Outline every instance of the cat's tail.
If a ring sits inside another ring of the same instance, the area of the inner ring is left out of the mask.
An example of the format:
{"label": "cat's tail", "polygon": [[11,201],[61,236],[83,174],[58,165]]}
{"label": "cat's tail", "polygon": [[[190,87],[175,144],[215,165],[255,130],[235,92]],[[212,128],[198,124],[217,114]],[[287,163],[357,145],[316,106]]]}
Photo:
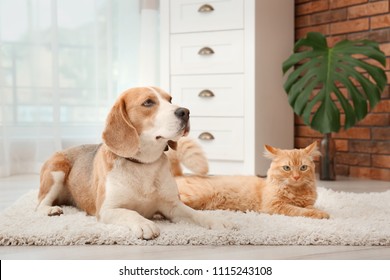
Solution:
{"label": "cat's tail", "polygon": [[208,161],[200,145],[194,140],[188,137],[182,137],[178,140],[176,150],[169,149],[166,153],[170,162],[171,170],[173,177],[182,176],[183,172],[181,164],[183,165],[192,172],[197,175],[207,175],[209,168]]}

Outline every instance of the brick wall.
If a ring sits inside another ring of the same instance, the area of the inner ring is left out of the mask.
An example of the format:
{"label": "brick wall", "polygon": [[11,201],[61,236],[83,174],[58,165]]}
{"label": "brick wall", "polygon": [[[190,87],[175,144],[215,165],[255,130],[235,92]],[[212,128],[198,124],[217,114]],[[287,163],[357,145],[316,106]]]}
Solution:
{"label": "brick wall", "polygon": [[[390,83],[390,0],[295,0],[295,31],[296,39],[304,37],[308,31],[316,31],[327,35],[328,42],[332,45],[343,39],[369,39],[377,41],[387,58],[386,74]],[[390,181],[390,93],[388,85],[382,95],[382,101],[370,112],[368,116],[351,129],[332,135],[335,139],[338,152],[336,156],[337,174],[342,175]],[[295,146],[300,149],[315,140],[320,140],[322,135],[306,126],[297,116],[295,122]]]}

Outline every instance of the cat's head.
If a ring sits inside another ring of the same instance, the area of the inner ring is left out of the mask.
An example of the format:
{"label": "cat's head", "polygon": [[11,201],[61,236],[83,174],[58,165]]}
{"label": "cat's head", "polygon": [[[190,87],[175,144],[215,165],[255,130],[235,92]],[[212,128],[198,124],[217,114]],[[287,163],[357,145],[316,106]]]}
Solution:
{"label": "cat's head", "polygon": [[315,142],[305,148],[301,149],[286,150],[277,148],[267,145],[265,145],[265,151],[264,155],[272,160],[270,167],[267,173],[267,177],[274,183],[278,185],[284,185],[299,186],[305,184],[312,183],[315,179],[315,164],[312,158],[321,154],[320,153],[317,148],[317,143]]}

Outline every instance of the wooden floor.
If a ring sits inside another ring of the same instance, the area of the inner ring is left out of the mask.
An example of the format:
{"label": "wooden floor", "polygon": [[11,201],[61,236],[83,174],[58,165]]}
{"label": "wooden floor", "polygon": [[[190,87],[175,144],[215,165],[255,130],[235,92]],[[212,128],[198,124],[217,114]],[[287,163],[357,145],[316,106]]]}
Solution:
{"label": "wooden floor", "polygon": [[[194,259],[248,259],[287,260],[294,259],[298,260],[323,259],[364,259],[369,260],[374,259],[390,259],[390,246],[2,246],[0,250],[0,259],[4,260],[9,259],[121,259]],[[37,175],[24,175],[4,178],[0,178],[0,211],[11,205],[17,198],[32,189],[37,189],[39,185],[39,179]],[[330,182],[319,181],[318,185],[336,190],[354,192],[382,192],[390,189],[390,182],[352,179],[348,178],[338,178],[338,181]]]}

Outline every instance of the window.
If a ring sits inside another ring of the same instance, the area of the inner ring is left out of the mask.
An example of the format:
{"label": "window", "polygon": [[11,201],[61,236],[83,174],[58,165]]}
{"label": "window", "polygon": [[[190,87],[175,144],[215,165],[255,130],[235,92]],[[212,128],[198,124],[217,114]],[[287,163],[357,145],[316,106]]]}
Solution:
{"label": "window", "polygon": [[[157,61],[158,43],[158,16],[157,9],[143,9],[143,1],[109,0],[0,0],[0,147],[4,150],[3,160],[0,155],[0,165],[16,155],[20,144],[34,146],[51,143],[55,143],[52,150],[65,147],[72,143],[99,142],[106,116],[117,95],[127,88],[137,86],[146,81],[140,74],[145,66],[142,62],[145,58],[153,57],[153,62],[146,71],[153,80],[148,80],[148,85],[158,85]],[[155,38],[152,48],[149,43],[148,53],[142,52],[142,31],[146,27],[149,37]]]}

